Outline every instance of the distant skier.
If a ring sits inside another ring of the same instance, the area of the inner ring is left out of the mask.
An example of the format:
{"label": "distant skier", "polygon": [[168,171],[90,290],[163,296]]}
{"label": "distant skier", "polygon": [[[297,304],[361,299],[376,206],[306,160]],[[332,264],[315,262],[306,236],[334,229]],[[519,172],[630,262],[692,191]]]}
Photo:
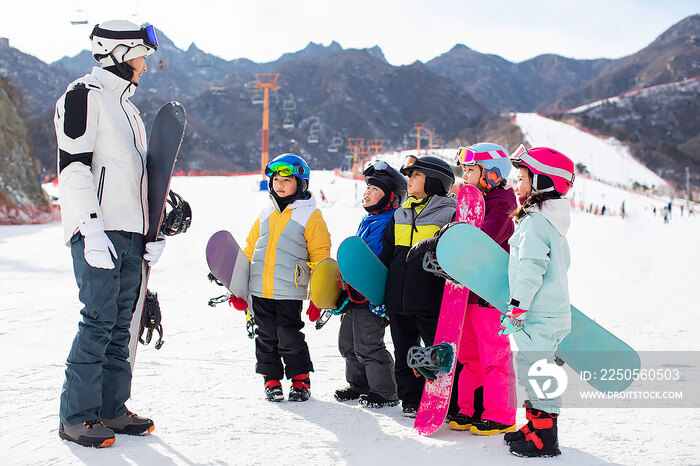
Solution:
{"label": "distant skier", "polygon": [[398,395],[402,402],[402,412],[405,417],[416,417],[423,390],[424,378],[416,378],[406,359],[410,347],[418,345],[422,339],[425,346],[431,346],[436,332],[445,280],[423,270],[422,257],[407,261],[407,254],[410,248],[420,240],[430,238],[445,225],[453,220],[456,212],[456,197],[448,194],[454,182],[454,175],[449,164],[442,159],[432,156],[416,157],[408,156],[400,172],[408,177],[408,198],[400,208],[396,210],[384,236],[384,245],[380,258],[389,269],[386,286],[386,311],[389,316],[392,339],[394,346]]}
{"label": "distant skier", "polygon": [[80,300],[83,304],[82,319],[67,360],[66,377],[61,395],[59,437],[82,445],[101,447],[112,445],[115,440],[114,433],[137,435],[147,434],[154,429],[153,421],[139,416],[126,409],[125,402],[129,399],[132,373],[128,360],[129,326],[139,292],[143,258],[154,266],[161,254],[166,241],[144,244],[144,236],[148,229],[146,154],[147,144],[145,127],[134,104],[129,100],[147,67],[145,58],[157,49],[158,43],[153,26],[140,27],[128,21],[113,20],[95,26],[91,35],[93,56],[102,66],[72,83],[57,102],[54,120],[57,137],[60,203],[66,244],[70,246]]}
{"label": "distant skier", "polygon": [[571,312],[568,288],[567,273],[570,263],[570,253],[566,236],[570,223],[569,201],[563,198],[572,186],[574,179],[574,163],[559,151],[544,147],[527,149],[522,145],[509,157],[518,171],[516,190],[522,201],[520,208],[512,215],[516,221],[516,229],[510,240],[510,257],[508,271],[510,287],[510,302],[507,314],[502,321],[504,334],[512,334],[519,351],[516,358],[519,383],[525,388],[529,397],[525,404],[528,423],[516,432],[506,433],[504,439],[510,446],[510,452],[519,456],[555,456],[561,454],[558,446],[557,423],[561,405],[561,398],[540,398],[530,384],[528,370],[539,360],[545,358],[551,363],[558,346],[571,329]]}
{"label": "distant skier", "polygon": [[[512,353],[508,336],[498,335],[501,313],[474,293],[470,293],[459,348],[458,359],[464,366],[459,376],[458,391],[459,414],[452,416],[448,426],[455,430],[467,430],[480,435],[489,435],[515,430],[515,419],[517,402],[515,392],[515,378]],[[464,170],[463,183],[475,186],[485,195],[485,214],[482,229],[504,249],[509,252],[508,240],[515,229],[510,215],[517,207],[515,195],[512,188],[505,189],[508,175],[512,167],[505,149],[496,144],[486,142],[459,149],[456,161]],[[483,413],[474,413],[475,390],[483,385]]]}
{"label": "distant skier", "polygon": [[[314,370],[305,337],[301,330],[304,325],[301,319],[303,300],[306,299],[310,273],[317,263],[330,256],[331,240],[326,224],[312,194],[308,191],[310,174],[310,168],[304,159],[297,155],[288,153],[276,157],[265,167],[265,173],[269,178],[269,188],[271,204],[263,209],[249,232],[244,252],[251,262],[249,285],[256,325],[256,372],[263,375],[266,400],[274,402],[281,401],[284,397],[280,381],[285,374],[292,382],[288,400],[296,402],[306,402],[310,396],[310,373]],[[312,322],[319,319],[320,311],[310,302],[307,314]]]}
{"label": "distant skier", "polygon": [[[394,372],[394,360],[386,348],[384,338],[387,320],[371,311],[367,299],[349,286],[341,295],[339,303],[347,303],[343,309],[339,334],[339,349],[346,362],[346,379],[349,384],[347,388],[336,390],[335,399],[342,402],[358,399],[360,404],[372,408],[381,408],[385,406],[394,406],[398,404],[397,389]],[[363,206],[367,213],[362,219],[356,234],[363,239],[378,257],[382,251],[384,234],[395,212],[407,195],[407,186],[405,178],[396,170],[383,161],[377,161],[367,167],[363,173],[367,186],[363,198]]]}

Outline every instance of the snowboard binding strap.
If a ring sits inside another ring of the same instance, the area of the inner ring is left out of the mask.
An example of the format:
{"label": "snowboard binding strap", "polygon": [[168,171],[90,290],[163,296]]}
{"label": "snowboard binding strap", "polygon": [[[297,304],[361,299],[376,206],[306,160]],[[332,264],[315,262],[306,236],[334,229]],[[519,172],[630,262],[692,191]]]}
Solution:
{"label": "snowboard binding strap", "polygon": [[189,203],[184,200],[174,191],[170,190],[168,195],[167,202],[171,209],[169,213],[165,208],[160,232],[167,236],[173,236],[187,231],[191,223],[192,213]]}
{"label": "snowboard binding strap", "polygon": [[448,343],[444,342],[437,345],[429,347],[414,346],[409,349],[407,356],[407,365],[412,368],[417,377],[423,376],[430,382],[436,380],[439,372],[447,372],[451,370],[454,359],[454,348]]}
{"label": "snowboard binding strap", "polygon": [[[158,339],[155,345],[155,349],[160,349],[164,342],[162,338],[163,334],[163,328],[161,322],[161,311],[157,296],[157,293],[153,293],[149,290],[147,290],[145,299],[144,308],[142,314],[138,338],[140,343],[147,345],[151,342],[153,336],[154,330],[158,332]],[[145,329],[146,331],[147,329],[145,341],[142,337]]]}
{"label": "snowboard binding strap", "polygon": [[422,265],[424,270],[437,276],[443,278],[452,282],[456,284],[461,285],[460,283],[445,272],[439,264],[434,251],[427,251],[424,256]]}

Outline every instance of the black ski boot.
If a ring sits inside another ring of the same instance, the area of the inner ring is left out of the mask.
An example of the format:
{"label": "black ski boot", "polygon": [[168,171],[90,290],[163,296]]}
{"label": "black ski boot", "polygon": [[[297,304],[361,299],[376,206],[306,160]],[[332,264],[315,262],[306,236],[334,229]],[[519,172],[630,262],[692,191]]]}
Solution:
{"label": "black ski boot", "polygon": [[419,405],[409,404],[403,403],[402,406],[402,416],[410,418],[415,418],[417,415]]}
{"label": "black ski boot", "polygon": [[368,395],[364,394],[360,396],[359,403],[361,405],[369,408],[380,409],[378,408],[398,406],[399,400],[397,399],[389,400],[376,393],[371,393]]}
{"label": "black ski boot", "polygon": [[484,435],[484,436],[511,432],[515,430],[516,426],[507,424],[498,423],[498,422],[486,419],[479,420],[475,420],[470,428],[470,432],[477,435]]}
{"label": "black ski boot", "polygon": [[310,397],[310,383],[309,374],[305,373],[292,377],[292,384],[288,398],[292,402],[303,402],[307,401]]}
{"label": "black ski boot", "polygon": [[356,400],[360,398],[361,394],[348,386],[348,387],[341,389],[336,390],[334,395],[335,399],[339,402],[344,402]]}
{"label": "black ski boot", "polygon": [[516,441],[525,439],[526,434],[534,429],[531,421],[532,416],[531,412],[532,406],[529,400],[525,400],[522,406],[526,409],[526,417],[528,421],[527,424],[517,431],[505,433],[504,438],[504,442],[509,445]]}
{"label": "black ski boot", "polygon": [[[528,424],[527,424],[517,432],[511,434],[510,439],[505,439],[506,443],[510,440],[510,452],[516,456],[527,457],[551,457],[560,455],[561,452],[558,446],[558,437],[557,422],[558,414],[549,413],[530,407],[527,411]],[[519,439],[513,439],[516,435]]]}
{"label": "black ski boot", "polygon": [[59,422],[59,427],[58,434],[61,439],[68,440],[79,444],[85,446],[101,448],[113,445],[115,441],[115,436],[113,431],[106,427],[98,420],[95,420],[73,425],[65,425]]}
{"label": "black ski boot", "polygon": [[448,424],[449,428],[453,430],[464,431],[469,431],[474,422],[479,420],[461,413],[458,413],[451,416]]}
{"label": "black ski boot", "polygon": [[270,379],[272,380],[266,380],[265,385],[265,400],[272,402],[281,402],[284,398],[280,380]]}

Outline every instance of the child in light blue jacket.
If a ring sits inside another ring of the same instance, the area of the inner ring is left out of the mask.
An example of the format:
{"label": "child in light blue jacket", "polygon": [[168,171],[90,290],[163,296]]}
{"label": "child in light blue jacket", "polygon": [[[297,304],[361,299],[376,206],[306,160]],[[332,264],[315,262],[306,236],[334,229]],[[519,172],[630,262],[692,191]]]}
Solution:
{"label": "child in light blue jacket", "polygon": [[510,452],[519,456],[542,457],[559,455],[557,425],[561,404],[560,397],[548,398],[541,390],[538,394],[529,381],[529,371],[534,364],[543,359],[551,363],[559,344],[571,330],[571,318],[567,274],[570,263],[569,246],[565,236],[570,224],[569,201],[564,198],[574,181],[574,162],[558,151],[546,147],[526,149],[522,145],[509,158],[518,171],[516,189],[521,206],[513,215],[517,227],[509,240],[510,250],[509,268],[510,300],[509,309],[502,320],[503,334],[512,334],[519,351],[516,356],[518,381],[527,391],[529,400],[525,402],[528,423],[516,432],[505,434],[505,442],[510,445]]}

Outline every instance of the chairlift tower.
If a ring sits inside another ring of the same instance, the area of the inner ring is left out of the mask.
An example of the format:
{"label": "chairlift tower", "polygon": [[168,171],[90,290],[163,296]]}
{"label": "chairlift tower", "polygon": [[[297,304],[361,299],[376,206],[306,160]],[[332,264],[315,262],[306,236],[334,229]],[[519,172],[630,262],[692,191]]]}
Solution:
{"label": "chairlift tower", "polygon": [[279,88],[276,83],[280,73],[258,73],[253,76],[255,76],[256,82],[254,87],[263,91],[264,95],[263,102],[262,138],[261,169],[261,174],[264,181],[265,179],[265,168],[268,162],[269,154],[269,90],[277,91]]}
{"label": "chairlift tower", "polygon": [[382,149],[384,143],[384,139],[372,139],[367,142],[369,149],[370,149],[374,151],[375,158]]}
{"label": "chairlift tower", "polygon": [[357,175],[357,158],[360,151],[362,147],[364,142],[364,138],[347,138],[347,147],[353,151],[353,180]]}
{"label": "chairlift tower", "polygon": [[424,123],[414,123],[414,128],[416,131],[416,157],[420,157],[421,145],[421,130],[425,127]]}

